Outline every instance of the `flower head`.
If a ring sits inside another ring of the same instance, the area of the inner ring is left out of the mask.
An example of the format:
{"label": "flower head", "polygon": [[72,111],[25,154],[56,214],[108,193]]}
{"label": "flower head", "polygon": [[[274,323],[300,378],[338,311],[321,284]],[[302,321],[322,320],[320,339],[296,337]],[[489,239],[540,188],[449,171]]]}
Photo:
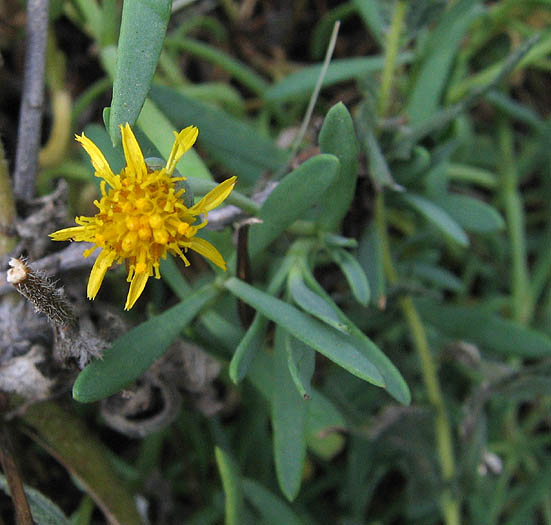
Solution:
{"label": "flower head", "polygon": [[99,210],[94,217],[76,216],[76,226],[60,230],[49,235],[52,239],[58,241],[70,240],[91,242],[95,245],[82,254],[87,257],[98,248],[102,250],[92,268],[87,289],[88,299],[94,299],[98,292],[106,272],[112,264],[125,262],[128,270],[127,281],[131,283],[124,309],[129,310],[140,296],[150,276],[160,277],[159,267],[161,258],[165,258],[168,252],[178,255],[188,267],[189,262],[185,255],[188,249],[194,250],[225,270],[225,262],[218,250],[206,240],[196,237],[196,233],[207,224],[206,218],[209,211],[221,204],[231,192],[236,182],[236,177],[229,178],[212,190],[193,206],[187,208],[182,199],[185,190],[178,187],[177,182],[186,178],[171,176],[180,157],[192,147],[198,137],[198,128],[190,126],[175,134],[175,141],[165,167],[154,170],[146,164],[141,150],[130,126],[121,126],[122,143],[127,166],[115,176],[100,149],[83,134],[76,137],[89,155],[97,177],[103,179],[100,184],[102,198],[93,202]]}

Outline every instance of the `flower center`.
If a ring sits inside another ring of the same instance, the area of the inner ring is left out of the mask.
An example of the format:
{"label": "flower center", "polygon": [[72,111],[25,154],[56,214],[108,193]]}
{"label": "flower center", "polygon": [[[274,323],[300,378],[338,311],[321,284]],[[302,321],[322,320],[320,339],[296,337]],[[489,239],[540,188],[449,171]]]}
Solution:
{"label": "flower center", "polygon": [[165,256],[168,248],[187,243],[193,235],[195,229],[190,226],[196,220],[188,211],[180,198],[185,190],[181,189],[176,191],[174,180],[163,170],[148,172],[141,182],[137,182],[133,173],[127,171],[122,174],[121,186],[103,193],[102,199],[96,203],[100,211],[95,218],[96,224],[102,233],[96,236],[105,247],[116,252],[118,262],[128,259],[135,264],[136,272],[145,272],[147,268],[142,261],[147,259],[157,266],[160,258]]}

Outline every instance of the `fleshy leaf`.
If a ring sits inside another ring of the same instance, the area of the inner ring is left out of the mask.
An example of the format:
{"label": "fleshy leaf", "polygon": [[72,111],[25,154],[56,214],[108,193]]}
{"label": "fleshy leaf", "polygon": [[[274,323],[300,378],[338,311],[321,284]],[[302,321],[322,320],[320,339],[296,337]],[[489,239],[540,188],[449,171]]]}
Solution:
{"label": "fleshy leaf", "polygon": [[236,278],[231,278],[224,283],[227,289],[300,340],[324,355],[353,374],[377,386],[384,386],[384,381],[376,366],[370,361],[369,357],[354,346],[354,341],[347,336],[302,312],[289,304],[265,293]]}
{"label": "fleshy leaf", "polygon": [[109,349],[105,351],[103,358],[92,362],[81,371],[73,386],[73,396],[75,400],[85,403],[99,400],[116,393],[134,381],[149,368],[153,362],[163,354],[182,331],[208,302],[215,298],[219,291],[212,285],[208,284],[194,292],[177,305],[130,330],[115,341]]}
{"label": "fleshy leaf", "polygon": [[295,498],[300,489],[306,454],[306,426],[307,404],[297,390],[294,384],[289,370],[287,353],[284,342],[285,332],[277,326],[275,336],[273,369],[274,378],[272,404],[272,419],[274,439],[274,455],[277,477],[281,488],[286,497],[291,501]]}
{"label": "fleshy leaf", "polygon": [[120,135],[119,126],[128,123],[133,126],[136,121],[147,96],[156,69],[170,16],[172,0],[159,0],[155,2],[151,2],[144,0],[133,0],[123,2],[121,26],[117,52],[117,61],[113,89],[113,97],[109,117],[109,131],[113,145],[120,144]]}

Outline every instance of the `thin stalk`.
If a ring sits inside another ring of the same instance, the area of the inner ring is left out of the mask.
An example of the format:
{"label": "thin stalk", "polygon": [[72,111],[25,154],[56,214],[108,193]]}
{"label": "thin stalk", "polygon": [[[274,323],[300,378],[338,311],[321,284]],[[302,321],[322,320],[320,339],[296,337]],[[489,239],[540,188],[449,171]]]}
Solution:
{"label": "thin stalk", "polygon": [[177,48],[199,58],[212,63],[227,71],[231,75],[254,93],[261,96],[268,87],[268,83],[259,75],[249,67],[234,59],[229,55],[207,44],[188,38],[180,38],[168,37],[165,41],[165,46]]}
{"label": "thin stalk", "polygon": [[533,312],[533,308],[527,259],[527,251],[525,233],[525,220],[522,197],[519,191],[519,180],[515,162],[513,134],[510,124],[506,119],[502,119],[499,128],[499,145],[502,159],[501,176],[502,197],[509,232],[511,259],[511,287],[513,316],[516,321],[523,323],[529,322]]}
{"label": "thin stalk", "polygon": [[378,101],[378,112],[381,117],[385,116],[390,105],[392,85],[394,77],[394,70],[396,66],[396,60],[399,50],[401,36],[405,20],[407,9],[407,2],[399,0],[394,9],[390,30],[389,30],[385,46],[385,63],[381,78],[381,84]]}
{"label": "thin stalk", "polygon": [[239,18],[239,7],[235,4],[234,0],[220,0],[221,7],[223,8],[226,14],[231,21],[237,21]]}
{"label": "thin stalk", "polygon": [[48,0],[28,0],[27,7],[27,17],[25,67],[22,100],[20,114],[14,173],[14,192],[17,198],[27,200],[33,198],[38,161],[38,153],[40,145],[40,134],[44,95],[44,81],[48,20]]}
{"label": "thin stalk", "polygon": [[8,168],[8,164],[5,157],[5,152],[2,141],[0,139],[0,257],[9,253],[15,248],[17,240],[16,241],[14,225],[16,213],[14,198]]}
{"label": "thin stalk", "polygon": [[[451,430],[434,362],[429,347],[424,327],[411,298],[406,295],[400,299],[399,304],[409,329],[411,338],[419,359],[424,383],[428,399],[435,412],[435,432],[439,459],[444,483],[449,484],[455,478],[455,463]],[[378,101],[378,118],[384,118],[390,106],[395,67],[408,4],[404,1],[397,1],[385,47],[385,61]],[[375,209],[376,228],[380,239],[383,256],[383,263],[386,276],[390,284],[397,284],[399,276],[393,264],[389,242],[383,192],[379,191],[376,196]],[[460,521],[460,503],[455,499],[450,487],[446,485],[441,496],[441,508],[446,525],[458,525]]]}
{"label": "thin stalk", "polygon": [[[446,485],[441,496],[441,508],[446,525],[458,525],[460,521],[460,506],[449,485],[454,480],[456,471],[451,428],[439,382],[436,366],[431,353],[423,324],[410,296],[406,295],[399,300],[400,308],[408,326],[412,342],[420,362],[422,375],[429,402],[434,409],[435,417],[435,430],[437,449],[443,480]],[[388,281],[392,284],[396,284],[399,277],[392,260],[389,243],[383,191],[376,194],[375,211],[375,218],[377,231],[382,245],[384,270]]]}
{"label": "thin stalk", "polygon": [[328,68],[334,51],[340,26],[340,21],[336,21],[334,25],[322,67],[314,89],[311,95],[309,103],[300,128],[292,148],[290,158],[294,158],[303,139],[311,119],[313,112],[316,103]]}
{"label": "thin stalk", "polygon": [[8,485],[15,511],[15,517],[17,525],[33,525],[34,523],[27,498],[24,489],[23,481],[16,462],[11,439],[4,422],[0,428],[0,463],[4,472]]}

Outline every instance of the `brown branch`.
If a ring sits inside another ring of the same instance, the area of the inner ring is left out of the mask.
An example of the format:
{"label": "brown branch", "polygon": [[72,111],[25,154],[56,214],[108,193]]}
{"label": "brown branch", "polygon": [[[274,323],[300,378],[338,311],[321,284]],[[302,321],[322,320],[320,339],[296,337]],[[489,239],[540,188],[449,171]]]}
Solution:
{"label": "brown branch", "polygon": [[23,482],[16,463],[10,438],[4,423],[0,424],[0,462],[6,478],[14,507],[16,520],[17,525],[33,525],[34,523],[26,496],[24,491]]}
{"label": "brown branch", "polygon": [[[82,257],[83,250],[94,246],[90,243],[77,242],[79,243],[72,243],[64,249],[42,258],[29,264],[33,270],[40,270],[46,275],[53,275],[59,272],[74,269],[92,267],[100,251],[96,251],[87,258]],[[7,272],[3,270],[0,274],[0,296],[13,291],[13,286],[7,282]]]}
{"label": "brown branch", "polygon": [[30,200],[34,194],[35,180],[39,156],[41,123],[44,95],[44,82],[46,47],[48,20],[48,0],[27,0],[27,18],[25,66],[22,101],[20,111],[18,134],[14,173],[14,192],[17,198],[23,200]]}

